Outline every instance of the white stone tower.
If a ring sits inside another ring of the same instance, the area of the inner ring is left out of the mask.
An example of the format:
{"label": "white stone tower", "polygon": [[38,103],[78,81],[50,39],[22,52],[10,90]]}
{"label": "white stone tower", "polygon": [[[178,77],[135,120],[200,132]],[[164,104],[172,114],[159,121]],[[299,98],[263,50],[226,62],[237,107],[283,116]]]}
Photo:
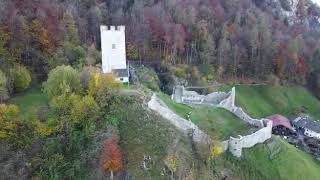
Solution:
{"label": "white stone tower", "polygon": [[102,26],[100,27],[101,33],[101,39],[102,61],[102,72],[105,73],[114,73],[117,77],[118,80],[122,82],[128,82],[129,80],[129,76],[126,59],[126,53],[125,26]]}

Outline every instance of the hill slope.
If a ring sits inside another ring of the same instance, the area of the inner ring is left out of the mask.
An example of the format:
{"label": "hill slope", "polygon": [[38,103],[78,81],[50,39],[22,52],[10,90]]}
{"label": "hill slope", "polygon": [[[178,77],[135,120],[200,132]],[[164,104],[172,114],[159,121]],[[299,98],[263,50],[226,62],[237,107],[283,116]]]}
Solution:
{"label": "hill slope", "polygon": [[319,113],[320,105],[320,101],[304,88],[299,86],[288,87],[280,86],[236,86],[236,101],[237,105],[241,107],[248,113],[252,116],[257,117],[265,117],[277,113],[289,116],[293,116],[300,112],[308,113],[313,116],[320,119],[320,111]]}
{"label": "hill slope", "polygon": [[[263,144],[259,144],[252,148],[243,150],[243,155],[240,159],[234,158],[231,154],[227,154],[215,165],[229,167],[236,174],[243,179],[299,179],[303,178],[308,180],[317,179],[320,175],[320,164],[310,155],[298,149],[279,138],[274,136],[271,140]],[[305,89],[301,87],[245,86],[236,86],[236,104],[244,108],[246,112],[256,117],[263,117],[278,113],[286,115],[295,115],[299,109],[303,108],[307,112],[316,117],[319,117],[319,113],[316,110],[320,108],[320,102]],[[218,137],[221,139],[228,137],[228,135],[234,135],[249,132],[250,128],[245,126],[242,121],[226,111],[216,108],[194,108],[184,105],[178,104],[172,101],[166,95],[160,95],[170,108],[182,116],[191,111],[193,112],[191,118],[198,126],[212,136]]]}

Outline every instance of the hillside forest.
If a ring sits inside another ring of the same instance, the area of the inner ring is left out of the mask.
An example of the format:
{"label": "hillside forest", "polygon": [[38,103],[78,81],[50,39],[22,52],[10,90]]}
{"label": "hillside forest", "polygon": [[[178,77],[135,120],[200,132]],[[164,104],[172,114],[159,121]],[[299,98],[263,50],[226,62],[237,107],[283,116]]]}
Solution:
{"label": "hillside forest", "polygon": [[[123,159],[131,147],[130,140],[138,144],[155,140],[160,143],[146,148],[162,161],[167,145],[173,139],[146,134],[144,138],[129,139],[138,135],[130,132],[130,126],[139,129],[132,117],[145,128],[143,132],[152,132],[151,126],[157,126],[157,133],[181,137],[175,130],[151,117],[150,112],[142,111],[145,100],[134,90],[122,94],[118,92],[127,86],[115,82],[113,76],[100,74],[101,60],[101,52],[100,25],[125,25],[127,58],[132,65],[152,65],[160,77],[155,81],[161,85],[148,88],[171,94],[173,85],[178,81],[186,80],[189,85],[202,86],[209,86],[216,83],[235,84],[299,85],[309,88],[315,95],[320,98],[320,7],[309,0],[0,0],[0,155],[0,168],[0,174],[15,180],[20,176],[26,179],[77,179],[84,177],[99,179],[106,173],[112,180],[117,171],[119,177],[130,177],[123,170],[128,159]],[[181,170],[182,175],[188,170],[190,178],[208,165],[200,162],[201,165],[190,165],[187,170]],[[167,155],[165,163],[172,175],[176,170],[174,156]],[[155,174],[160,174],[158,166],[155,171],[143,177],[151,177]],[[194,154],[183,150],[182,151],[190,160]],[[193,149],[193,144],[187,144],[189,149]],[[96,174],[96,169],[100,169],[102,174]],[[21,99],[25,92],[30,95]],[[204,169],[206,173],[215,171]],[[129,105],[127,111],[122,109]],[[32,103],[37,104],[35,109]],[[150,118],[143,123],[146,117]]]}

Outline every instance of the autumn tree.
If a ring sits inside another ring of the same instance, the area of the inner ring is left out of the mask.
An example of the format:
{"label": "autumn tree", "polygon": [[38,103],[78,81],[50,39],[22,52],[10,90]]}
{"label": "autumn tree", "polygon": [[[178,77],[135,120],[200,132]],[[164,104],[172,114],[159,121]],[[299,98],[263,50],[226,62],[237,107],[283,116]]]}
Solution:
{"label": "autumn tree", "polygon": [[34,40],[35,40],[37,44],[35,44],[36,48],[38,46],[42,52],[51,54],[55,49],[55,44],[52,42],[54,42],[48,31],[48,29],[46,29],[46,26],[44,26],[43,22],[42,22],[38,20],[33,20],[30,25],[29,30],[29,32]]}
{"label": "autumn tree", "polygon": [[44,90],[50,98],[52,98],[56,96],[69,94],[73,93],[77,93],[81,91],[81,87],[80,82],[79,73],[74,69],[70,66],[68,66],[62,65],[64,66],[59,66],[54,69],[50,72],[48,76],[48,80],[44,83]]}
{"label": "autumn tree", "polygon": [[18,126],[19,119],[19,111],[18,107],[14,105],[10,105],[0,104],[0,140],[2,139],[6,139],[15,137]]}
{"label": "autumn tree", "polygon": [[68,11],[64,13],[62,21],[64,25],[65,29],[65,37],[67,41],[73,45],[78,46],[80,42],[78,32],[78,30],[75,24],[75,22],[72,14]]}
{"label": "autumn tree", "polygon": [[95,97],[98,93],[100,91],[107,90],[109,91],[116,90],[120,89],[121,85],[120,83],[116,81],[114,75],[110,74],[102,74],[98,72],[94,71],[90,73],[90,77],[88,89],[88,94]]}
{"label": "autumn tree", "polygon": [[107,139],[103,144],[103,148],[100,157],[100,167],[103,172],[110,172],[110,176],[111,180],[113,179],[114,173],[116,173],[122,170],[123,166],[122,161],[122,156],[120,148],[117,143],[115,139]]}
{"label": "autumn tree", "polygon": [[21,92],[27,89],[30,85],[32,79],[31,78],[31,74],[29,70],[25,67],[21,65],[15,65],[13,69],[10,70],[10,74],[12,74],[13,80],[13,87],[15,92]]}
{"label": "autumn tree", "polygon": [[212,35],[209,32],[207,21],[203,20],[199,22],[199,26],[200,26],[198,31],[199,43],[199,55],[201,66],[201,68],[204,74],[206,75],[209,73],[209,69],[211,65],[217,65],[216,60],[215,40],[214,39]]}

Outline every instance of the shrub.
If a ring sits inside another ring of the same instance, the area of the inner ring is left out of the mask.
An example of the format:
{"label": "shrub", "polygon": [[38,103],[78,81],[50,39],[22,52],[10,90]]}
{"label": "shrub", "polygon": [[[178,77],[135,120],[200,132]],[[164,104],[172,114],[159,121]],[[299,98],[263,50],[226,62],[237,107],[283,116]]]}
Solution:
{"label": "shrub", "polygon": [[189,72],[188,72],[189,70],[187,65],[182,65],[180,66],[179,66],[176,68],[174,73],[176,77],[177,76],[179,78],[187,79],[188,77]]}
{"label": "shrub", "polygon": [[91,73],[92,69],[88,67],[84,67],[80,73],[79,75],[80,79],[80,81],[82,89],[87,90],[89,88],[89,84],[91,76]]}
{"label": "shrub", "polygon": [[16,136],[16,133],[18,125],[18,119],[19,111],[18,107],[14,105],[10,105],[0,104],[0,140],[3,139],[8,139],[13,137]]}
{"label": "shrub", "polygon": [[27,68],[21,65],[18,65],[11,69],[11,73],[13,77],[13,87],[15,92],[21,92],[28,88],[30,85],[31,81],[31,77],[30,73],[27,69]]}
{"label": "shrub", "polygon": [[5,101],[9,99],[9,95],[7,87],[7,79],[4,73],[0,70],[0,103]]}
{"label": "shrub", "polygon": [[160,82],[159,78],[157,74],[153,69],[145,67],[137,67],[136,69],[137,75],[139,79],[140,82],[144,85],[150,89],[154,91],[160,91]]}
{"label": "shrub", "polygon": [[73,93],[79,93],[81,90],[80,80],[78,72],[70,66],[68,66],[62,65],[64,66],[59,66],[51,71],[48,76],[48,80],[44,84],[44,90],[47,94],[49,98],[53,98],[53,97],[61,95],[65,95]]}
{"label": "shrub", "polygon": [[266,79],[267,79],[267,83],[271,85],[276,86],[280,85],[280,80],[276,75],[272,74],[271,74],[269,75],[268,75]]}
{"label": "shrub", "polygon": [[173,179],[174,174],[177,170],[177,163],[178,159],[176,155],[170,155],[168,156],[167,156],[164,162],[166,166],[170,171],[171,173],[171,178]]}
{"label": "shrub", "polygon": [[54,114],[56,117],[53,121],[57,129],[68,127],[73,127],[77,126],[77,130],[83,130],[88,133],[89,133],[94,129],[95,121],[99,118],[100,114],[100,109],[98,105],[95,101],[93,97],[89,96],[84,96],[84,97],[77,95],[73,94],[69,96],[59,96],[54,98],[50,104]]}
{"label": "shrub", "polygon": [[210,156],[209,155],[209,160],[212,160],[220,156],[223,152],[223,148],[221,144],[219,143],[215,144],[211,149]]}
{"label": "shrub", "polygon": [[115,80],[114,76],[110,74],[92,73],[90,77],[88,92],[88,94],[95,97],[99,91],[103,90],[114,91],[112,90],[117,90],[121,88],[121,84]]}

